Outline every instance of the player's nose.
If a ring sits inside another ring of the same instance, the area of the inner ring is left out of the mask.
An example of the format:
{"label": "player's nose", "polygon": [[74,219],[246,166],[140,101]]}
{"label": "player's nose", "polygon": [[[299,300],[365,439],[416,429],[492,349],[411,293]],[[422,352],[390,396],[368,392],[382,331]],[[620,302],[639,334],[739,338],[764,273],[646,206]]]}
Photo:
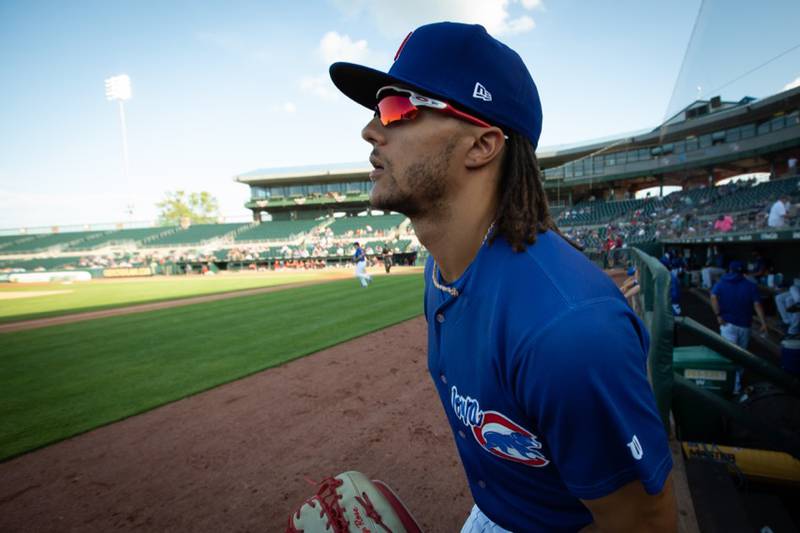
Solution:
{"label": "player's nose", "polygon": [[374,146],[385,144],[386,140],[386,137],[384,133],[384,128],[377,117],[373,117],[364,127],[361,132],[361,135],[364,140]]}

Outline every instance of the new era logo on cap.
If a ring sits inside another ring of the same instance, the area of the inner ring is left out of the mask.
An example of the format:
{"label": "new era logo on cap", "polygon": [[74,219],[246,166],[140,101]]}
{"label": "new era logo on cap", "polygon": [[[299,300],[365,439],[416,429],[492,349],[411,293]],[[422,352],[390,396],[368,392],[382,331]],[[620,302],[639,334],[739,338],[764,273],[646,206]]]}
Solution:
{"label": "new era logo on cap", "polygon": [[486,101],[492,101],[492,96],[490,92],[480,83],[476,82],[473,92],[473,98],[477,98]]}

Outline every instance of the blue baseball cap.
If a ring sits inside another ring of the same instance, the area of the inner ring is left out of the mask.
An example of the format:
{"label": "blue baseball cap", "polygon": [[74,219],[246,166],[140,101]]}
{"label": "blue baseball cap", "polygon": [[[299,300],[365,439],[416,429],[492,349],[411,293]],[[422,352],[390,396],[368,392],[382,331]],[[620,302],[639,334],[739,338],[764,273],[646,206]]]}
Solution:
{"label": "blue baseball cap", "polygon": [[524,62],[516,52],[488,34],[484,26],[447,22],[422,25],[407,36],[396,53],[393,64],[387,73],[353,63],[339,62],[332,64],[329,71],[333,83],[348,97],[369,109],[375,109],[377,90],[388,85],[405,85],[428,96],[444,100],[458,108],[476,115],[492,125],[516,131],[529,139],[534,149],[537,147],[542,127],[542,109],[537,88]]}

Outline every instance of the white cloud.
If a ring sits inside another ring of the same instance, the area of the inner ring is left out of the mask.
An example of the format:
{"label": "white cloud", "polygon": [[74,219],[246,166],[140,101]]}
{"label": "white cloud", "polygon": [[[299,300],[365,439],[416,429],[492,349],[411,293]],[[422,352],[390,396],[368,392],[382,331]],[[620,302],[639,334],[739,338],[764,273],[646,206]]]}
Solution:
{"label": "white cloud", "polygon": [[341,35],[334,31],[330,31],[323,36],[319,45],[318,52],[322,60],[326,64],[330,64],[337,61],[346,61],[360,63],[365,61],[370,54],[366,40],[353,41],[348,35]]}
{"label": "white cloud", "polygon": [[300,82],[300,89],[305,93],[314,95],[324,100],[333,101],[339,99],[339,92],[330,80],[329,75],[322,75],[324,76],[312,77],[305,77]]}
{"label": "white cloud", "polygon": [[437,20],[446,20],[469,23],[478,23],[484,25],[489,33],[496,36],[508,35],[528,31],[535,27],[534,19],[527,15],[512,16],[509,10],[509,5],[519,5],[523,10],[545,9],[541,0],[441,0],[434,2],[427,0],[408,0],[401,2],[386,0],[375,0],[368,2],[361,0],[335,0],[335,4],[343,14],[352,17],[365,13],[372,18],[382,33],[394,37],[401,37],[420,25]]}
{"label": "white cloud", "polygon": [[789,90],[798,87],[800,87],[800,76],[797,77],[797,78],[792,81],[788,83],[783,87],[783,91]]}
{"label": "white cloud", "polygon": [[535,27],[535,21],[530,17],[526,15],[510,20],[504,27],[503,34],[510,35],[521,33],[531,30]]}
{"label": "white cloud", "polygon": [[283,105],[283,110],[287,113],[295,113],[296,111],[296,107],[294,103],[290,102],[285,102]]}
{"label": "white cloud", "polygon": [[544,5],[542,0],[520,0],[520,4],[521,3],[525,9],[531,10],[535,9],[539,9],[544,10]]}

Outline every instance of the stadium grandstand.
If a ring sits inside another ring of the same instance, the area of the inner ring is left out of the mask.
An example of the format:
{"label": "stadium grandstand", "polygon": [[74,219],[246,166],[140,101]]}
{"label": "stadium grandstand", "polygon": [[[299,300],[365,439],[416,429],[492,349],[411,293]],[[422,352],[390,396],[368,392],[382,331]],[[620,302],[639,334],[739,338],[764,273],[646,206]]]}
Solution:
{"label": "stadium grandstand", "polygon": [[[797,162],[800,157],[800,86],[760,100],[745,96],[737,101],[725,101],[718,97],[695,101],[654,129],[633,135],[575,145],[540,149],[538,156],[552,213],[561,229],[599,263],[609,265],[610,251],[634,245],[654,254],[678,245],[686,254],[702,254],[706,247],[727,242],[735,254],[746,254],[754,246],[766,247],[799,239],[798,217],[788,216],[782,229],[768,226],[767,211],[780,196],[788,196],[792,204],[800,203],[800,177]],[[195,224],[184,227],[145,227],[0,235],[0,265],[5,270],[38,270],[169,263],[175,266],[213,264],[214,268],[274,268],[284,262],[321,261],[327,265],[346,262],[355,240],[362,241],[373,258],[389,247],[402,260],[413,263],[423,251],[406,216],[369,209],[369,165],[364,162],[287,168],[258,169],[235,176],[233,180],[249,187],[250,223]],[[777,253],[776,268],[789,277],[799,274],[793,254]],[[716,228],[717,219],[728,216],[733,224],[723,233]],[[681,189],[664,195],[665,186]],[[726,183],[736,176],[750,177]]]}

